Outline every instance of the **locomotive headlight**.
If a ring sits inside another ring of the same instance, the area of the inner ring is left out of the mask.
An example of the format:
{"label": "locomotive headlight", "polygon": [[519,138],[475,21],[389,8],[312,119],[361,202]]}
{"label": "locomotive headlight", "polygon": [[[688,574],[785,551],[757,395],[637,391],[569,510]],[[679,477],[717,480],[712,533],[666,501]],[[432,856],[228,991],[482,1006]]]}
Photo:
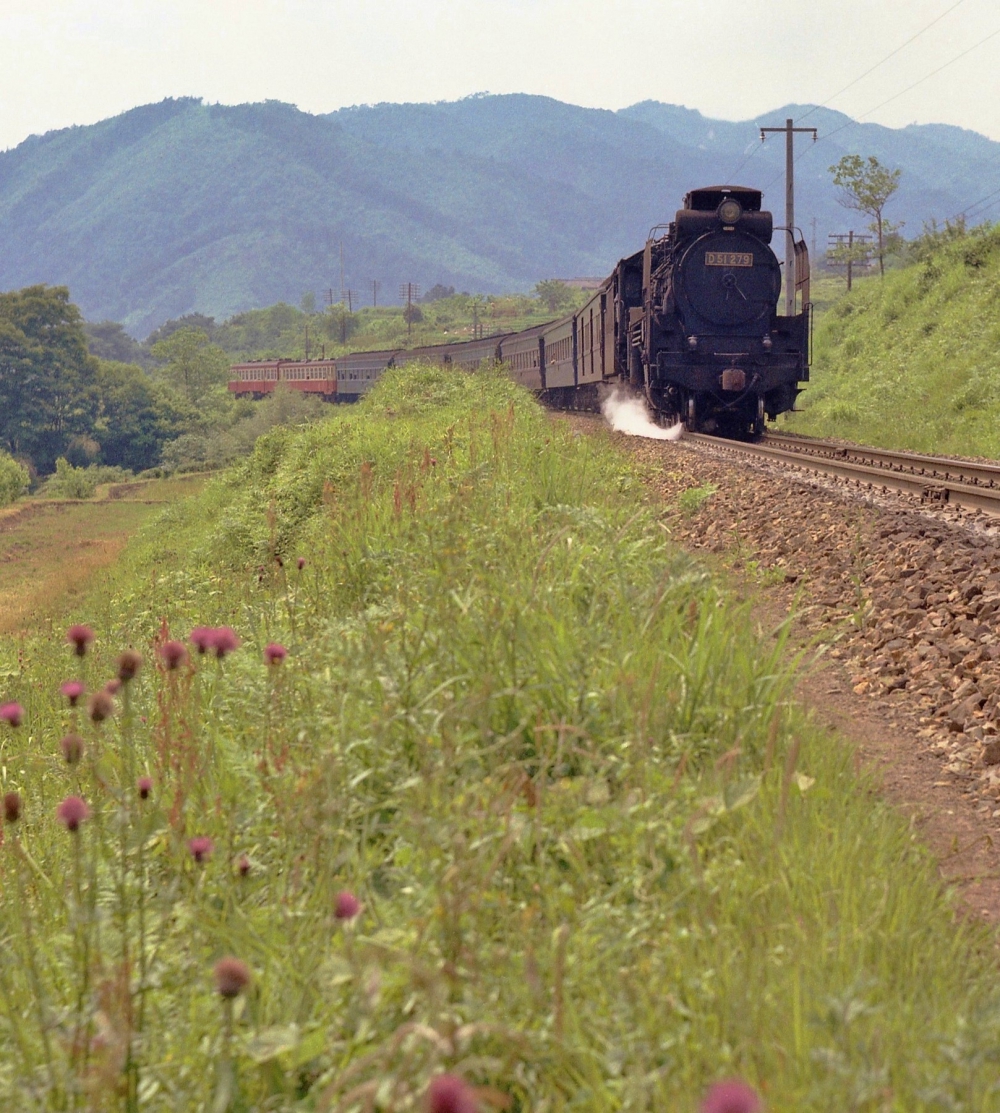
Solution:
{"label": "locomotive headlight", "polygon": [[696,335],[690,335],[687,339],[688,346],[690,350],[696,350],[698,346],[698,339]]}
{"label": "locomotive headlight", "polygon": [[723,201],[718,207],[717,214],[722,223],[728,225],[734,225],[740,218],[743,211],[741,205],[734,199],[730,198]]}
{"label": "locomotive headlight", "polygon": [[762,340],[762,344],[765,351],[771,351],[773,345],[773,341],[769,335],[765,335]]}

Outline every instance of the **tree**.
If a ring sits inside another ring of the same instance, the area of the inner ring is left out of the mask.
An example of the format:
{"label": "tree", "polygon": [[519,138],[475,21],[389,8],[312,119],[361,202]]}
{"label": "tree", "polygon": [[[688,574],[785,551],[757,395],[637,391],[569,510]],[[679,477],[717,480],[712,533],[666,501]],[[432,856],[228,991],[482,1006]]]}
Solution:
{"label": "tree", "polygon": [[894,234],[902,227],[902,223],[892,224],[885,220],[883,214],[884,207],[898,188],[902,170],[883,167],[873,155],[864,160],[857,154],[843,156],[838,163],[829,168],[835,184],[840,190],[839,203],[845,207],[867,214],[873,218],[870,228],[877,236],[880,274],[884,276],[884,260],[887,236]]}
{"label": "tree", "polygon": [[563,281],[554,279],[539,282],[535,287],[535,294],[550,311],[556,313],[571,307],[574,300],[573,290]]}
{"label": "tree", "polygon": [[100,447],[101,459],[104,464],[120,466],[135,471],[141,471],[158,465],[164,444],[201,423],[197,410],[163,385],[153,381],[136,365],[101,361],[95,381],[101,403],[92,434]]}
{"label": "tree", "polygon": [[81,315],[70,301],[68,288],[38,285],[0,295],[0,447],[14,455],[28,458],[40,473],[53,470],[55,462],[75,435],[90,433],[98,402],[94,380],[98,361],[89,355]]}
{"label": "tree", "polygon": [[156,369],[156,375],[180,394],[186,401],[195,406],[203,406],[215,389],[227,383],[230,361],[225,351],[212,343],[206,333],[198,328],[182,328],[152,347],[152,356],[166,366]]}

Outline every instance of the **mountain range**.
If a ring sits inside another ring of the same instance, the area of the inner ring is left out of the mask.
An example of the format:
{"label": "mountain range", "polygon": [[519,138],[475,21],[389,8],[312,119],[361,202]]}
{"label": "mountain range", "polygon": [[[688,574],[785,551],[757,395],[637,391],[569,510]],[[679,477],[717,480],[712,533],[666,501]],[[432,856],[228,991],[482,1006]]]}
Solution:
{"label": "mountain range", "polygon": [[913,125],[899,129],[857,123],[833,110],[792,104],[748,122],[714,121],[689,108],[648,101],[617,111],[588,109],[530,95],[478,96],[449,103],[368,105],[315,116],[278,101],[226,107],[187,97],[144,106],[99,123],[36,135],[0,155],[0,289],[42,282],[67,286],[89,320],[116,319],[138,338],[173,317],[196,311],[219,317],[305,295],[340,297],[342,252],[345,283],[361,304],[370,304],[375,280],[379,302],[397,302],[400,283],[443,284],[475,292],[527,290],[542,278],[606,274],[618,258],[641,247],[651,226],[670,220],[690,187],[732,181],[761,188],[780,225],[784,210],[784,141],[779,135],[761,144],[758,127],[782,125],[787,117],[818,129],[819,141],[796,137],[796,221],[822,251],[828,233],[864,228],[865,217],[840,207],[828,167],[846,153],[869,155],[902,170],[901,187],[886,209],[889,219],[905,221],[904,235],[919,234],[925,221],[946,219],[990,193],[1000,170],[1000,144],[972,131],[945,125]]}

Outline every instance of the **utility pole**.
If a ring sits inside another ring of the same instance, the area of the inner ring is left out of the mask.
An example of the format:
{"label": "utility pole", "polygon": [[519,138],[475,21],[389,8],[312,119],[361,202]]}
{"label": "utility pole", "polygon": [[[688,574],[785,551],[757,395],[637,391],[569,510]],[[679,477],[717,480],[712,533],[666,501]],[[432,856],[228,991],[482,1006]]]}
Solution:
{"label": "utility pole", "polygon": [[381,285],[378,280],[372,280],[372,285],[373,307],[377,307],[377,301],[378,291]]}
{"label": "utility pole", "polygon": [[812,232],[811,249],[812,253],[810,259],[818,261],[817,246],[817,217],[813,216],[811,219]]}
{"label": "utility pole", "polygon": [[[867,267],[870,266],[870,245],[873,239],[871,235],[854,233],[852,229],[847,233],[830,233],[827,256],[830,265],[839,267],[846,265],[847,291],[851,291],[854,265],[856,261]],[[831,251],[840,258],[830,259]]]}
{"label": "utility pole", "polygon": [[412,326],[412,303],[420,295],[420,288],[419,284],[409,282],[400,284],[400,299],[406,303],[406,308],[405,315],[407,323],[407,340],[409,345],[411,336]]}
{"label": "utility pole", "polygon": [[794,222],[794,133],[799,132],[811,133],[814,143],[818,138],[817,129],[805,127],[794,128],[794,121],[788,118],[784,127],[761,127],[760,132],[761,142],[765,141],[766,133],[786,133],[786,213],[785,296],[785,315],[790,317],[795,315],[796,288]]}

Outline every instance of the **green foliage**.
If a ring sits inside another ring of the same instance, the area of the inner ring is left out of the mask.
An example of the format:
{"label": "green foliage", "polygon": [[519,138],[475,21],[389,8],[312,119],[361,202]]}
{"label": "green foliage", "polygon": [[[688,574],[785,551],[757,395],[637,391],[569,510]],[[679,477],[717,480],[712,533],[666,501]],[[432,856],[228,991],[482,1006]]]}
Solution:
{"label": "green foliage", "polygon": [[693,515],[717,492],[718,488],[716,484],[706,484],[701,486],[689,488],[682,492],[678,499],[678,505],[684,514]]}
{"label": "green foliage", "polygon": [[27,491],[30,478],[28,470],[21,464],[5,452],[0,451],[0,507],[8,505],[16,500]]}
{"label": "green foliage", "polygon": [[201,415],[196,408],[164,384],[153,381],[139,366],[101,361],[95,377],[95,386],[100,402],[93,430],[104,464],[140,471],[156,466],[160,461],[163,446],[191,428],[201,426]]}
{"label": "green foliage", "polygon": [[99,485],[107,483],[121,482],[132,477],[132,473],[122,468],[110,466],[91,465],[86,467],[75,467],[61,456],[56,462],[55,472],[43,485],[42,494],[49,497],[69,499],[88,499],[94,496]]}
{"label": "green foliage", "polygon": [[911,264],[887,274],[884,282],[862,281],[851,294],[834,303],[816,324],[812,380],[800,403],[804,412],[785,419],[793,429],[824,436],[846,435],[861,442],[917,451],[1000,457],[1000,326],[996,310],[1000,300],[1000,228],[986,226],[969,231],[931,228],[910,250]]}
{"label": "green foliage", "polygon": [[560,313],[573,305],[573,290],[564,282],[552,279],[539,282],[535,287],[535,294],[544,305],[553,313]]}
{"label": "green foliage", "polygon": [[151,350],[153,357],[163,365],[155,370],[156,376],[166,383],[192,406],[203,407],[211,395],[225,385],[228,379],[230,362],[226,353],[219,347],[211,343],[207,334],[200,328],[186,327],[171,333],[168,338],[155,343]]}
{"label": "green foliage", "polygon": [[[515,1109],[694,1109],[708,1081],[739,1072],[767,1091],[769,1107],[814,1113],[881,1108],[990,1109],[1000,1014],[991,947],[972,925],[957,922],[909,828],[852,773],[852,756],[790,710],[783,638],[757,640],[751,621],[698,566],[671,550],[629,462],[601,438],[574,438],[501,375],[425,369],[391,372],[362,404],[302,430],[277,429],[260,439],[248,460],[189,504],[168,511],[130,551],[121,571],[86,608],[98,631],[95,653],[76,663],[94,685],[111,672],[120,646],[141,647],[148,664],[123,690],[117,716],[96,725],[57,701],[68,660],[46,634],[9,646],[0,661],[5,696],[25,704],[25,725],[5,732],[5,789],[23,793],[23,820],[5,831],[3,866],[19,899],[0,903],[3,939],[0,1091],[13,1108],[68,1108],[79,1084],[95,1109],[135,1095],[148,1110],[250,1109],[418,1108],[429,1074],[444,1067],[509,1096]],[[221,660],[204,655],[174,672],[153,665],[155,645],[202,623],[232,623],[246,644]],[[254,980],[230,1007],[212,991],[211,966],[224,954],[246,961]],[[85,795],[93,813],[76,835],[60,826],[53,809],[69,793]],[[69,768],[56,751],[68,726],[81,729],[87,748],[83,764]],[[346,925],[331,916],[337,892],[358,893],[364,912]],[[290,650],[283,665],[264,665],[263,646],[278,640]],[[187,847],[192,835],[212,838],[214,851],[199,864]],[[153,779],[148,801],[135,792],[139,775]]]}
{"label": "green foliage", "polygon": [[829,168],[835,184],[840,191],[839,201],[844,206],[867,214],[872,217],[871,229],[877,236],[880,270],[884,275],[884,259],[887,237],[896,236],[903,224],[887,222],[883,215],[884,206],[897,190],[902,172],[900,168],[890,169],[882,165],[874,155],[865,160],[855,153],[843,156],[837,163]]}
{"label": "green foliage", "polygon": [[70,303],[67,288],[40,285],[0,295],[0,447],[12,454],[29,458],[38,471],[50,471],[57,456],[65,452],[72,437],[91,429],[97,402],[94,386],[96,361],[88,355],[82,320],[76,307]]}

